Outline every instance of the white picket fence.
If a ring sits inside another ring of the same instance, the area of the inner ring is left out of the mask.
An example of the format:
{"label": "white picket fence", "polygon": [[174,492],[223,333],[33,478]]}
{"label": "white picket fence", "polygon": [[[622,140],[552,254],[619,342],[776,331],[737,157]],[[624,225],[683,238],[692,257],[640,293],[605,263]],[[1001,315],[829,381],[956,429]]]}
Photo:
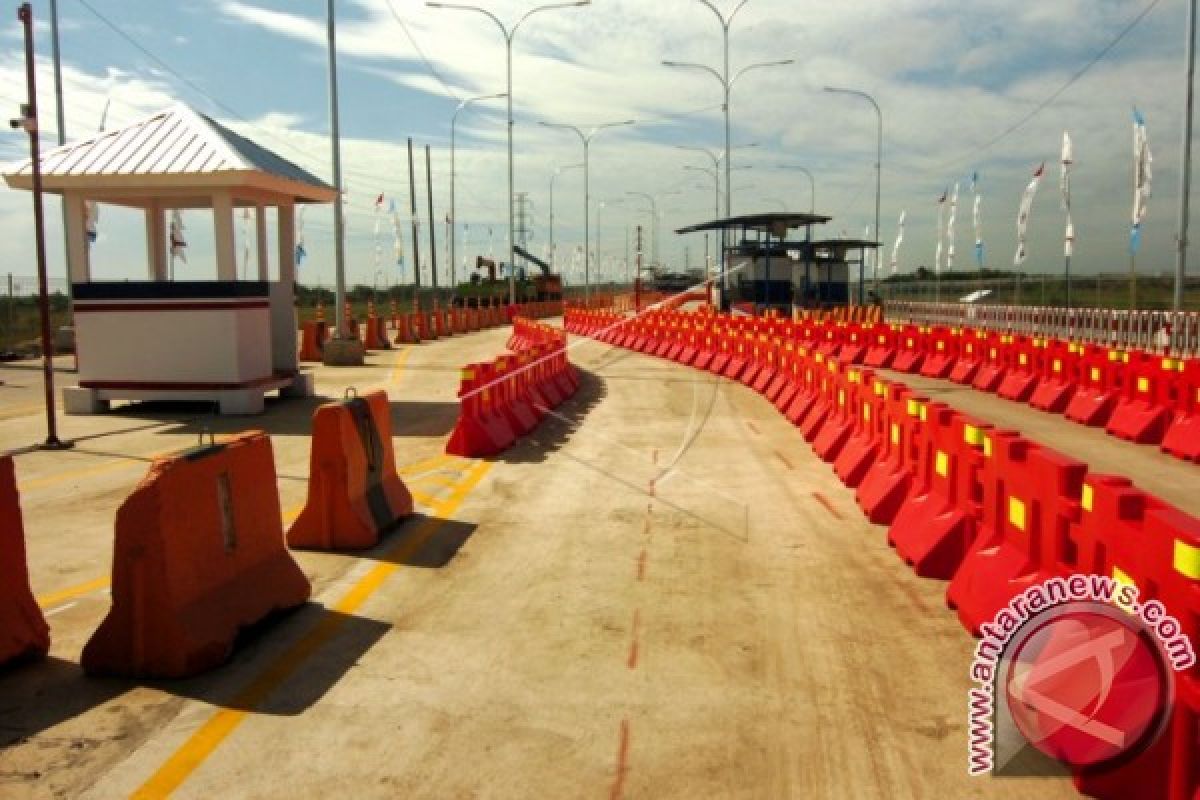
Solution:
{"label": "white picket fence", "polygon": [[1106,309],[1071,309],[1048,307],[890,301],[885,304],[885,316],[888,321],[915,324],[975,328],[1006,333],[1050,337],[1109,346],[1160,352],[1183,356],[1200,357],[1200,312],[1110,310]]}

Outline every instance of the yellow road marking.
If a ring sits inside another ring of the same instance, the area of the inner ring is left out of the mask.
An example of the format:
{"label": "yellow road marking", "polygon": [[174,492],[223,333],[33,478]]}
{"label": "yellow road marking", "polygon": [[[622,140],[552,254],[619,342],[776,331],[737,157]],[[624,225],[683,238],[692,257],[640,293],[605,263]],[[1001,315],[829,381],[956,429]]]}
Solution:
{"label": "yellow road marking", "polygon": [[319,624],[272,663],[230,703],[238,709],[223,709],[214,713],[131,797],[137,800],[167,797],[184,783],[188,778],[252,712],[240,709],[257,707],[299,668],[305,660],[330,640],[352,614],[360,608],[399,567],[398,563],[416,552],[440,527],[492,468],[491,463],[479,462],[465,477],[461,485],[448,498],[433,509],[437,516],[426,518],[412,534],[393,549],[333,606],[334,615],[324,616]]}
{"label": "yellow road marking", "polygon": [[401,351],[398,355],[388,378],[387,385],[390,386],[395,384],[399,379],[408,358],[413,348],[410,346]]}
{"label": "yellow road marking", "polygon": [[422,505],[430,508],[436,505],[439,501],[433,496],[419,490],[410,489],[410,493],[414,500]]}
{"label": "yellow road marking", "polygon": [[416,482],[426,483],[425,482],[437,484],[446,487],[454,487],[462,476],[456,478],[452,478],[440,473],[434,472],[415,477],[413,480]]}
{"label": "yellow road marking", "polygon": [[464,465],[470,463],[459,457],[445,454],[441,454],[436,456],[404,466],[398,469],[398,473],[402,475],[416,475],[433,470],[453,460],[460,460]]}
{"label": "yellow road marking", "polygon": [[43,609],[47,609],[86,594],[108,588],[111,579],[107,576],[103,576],[72,587],[36,597],[36,602]]}

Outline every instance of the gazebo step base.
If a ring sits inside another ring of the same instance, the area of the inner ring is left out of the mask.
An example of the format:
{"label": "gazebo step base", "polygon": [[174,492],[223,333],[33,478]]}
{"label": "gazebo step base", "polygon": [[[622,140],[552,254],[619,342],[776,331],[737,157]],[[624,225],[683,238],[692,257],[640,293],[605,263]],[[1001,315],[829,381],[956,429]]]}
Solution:
{"label": "gazebo step base", "polygon": [[103,413],[109,409],[113,400],[123,400],[135,402],[208,402],[217,404],[221,415],[253,415],[262,413],[265,408],[265,393],[278,389],[281,397],[312,397],[316,391],[312,372],[301,372],[293,375],[280,375],[243,387],[202,387],[196,386],[174,387],[165,384],[150,386],[141,385],[113,386],[101,388],[79,386],[63,388],[64,409],[67,414],[82,415]]}

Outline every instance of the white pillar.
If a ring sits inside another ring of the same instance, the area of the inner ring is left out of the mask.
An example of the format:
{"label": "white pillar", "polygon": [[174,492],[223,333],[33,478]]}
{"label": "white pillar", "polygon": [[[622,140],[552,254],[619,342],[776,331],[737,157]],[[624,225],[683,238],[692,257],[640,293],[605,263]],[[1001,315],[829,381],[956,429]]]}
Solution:
{"label": "white pillar", "polygon": [[232,196],[229,191],[217,191],[212,196],[212,205],[214,220],[215,251],[218,280],[232,282],[237,280],[237,263],[233,221],[233,209]]}
{"label": "white pillar", "polygon": [[278,237],[278,247],[279,281],[286,285],[292,285],[295,280],[295,206],[290,202],[281,202],[277,209]]}
{"label": "white pillar", "polygon": [[89,250],[86,231],[86,217],[85,198],[80,194],[68,191],[64,196],[67,229],[66,233],[70,270],[70,279],[72,283],[85,283],[91,281]]}
{"label": "white pillar", "polygon": [[262,204],[256,204],[256,233],[258,276],[259,281],[267,281],[269,277],[268,248],[267,237],[266,209]]}
{"label": "white pillar", "polygon": [[160,205],[153,201],[144,209],[146,232],[147,262],[148,278],[152,281],[166,281],[168,277],[167,271],[166,248],[166,233],[164,213]]}

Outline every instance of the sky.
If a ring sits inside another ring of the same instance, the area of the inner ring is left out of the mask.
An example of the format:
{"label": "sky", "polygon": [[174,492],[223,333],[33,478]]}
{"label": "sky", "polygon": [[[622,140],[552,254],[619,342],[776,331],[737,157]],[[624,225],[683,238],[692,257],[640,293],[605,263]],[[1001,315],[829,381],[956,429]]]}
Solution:
{"label": "sky", "polygon": [[[1153,156],[1153,192],[1137,267],[1144,273],[1169,273],[1174,265],[1183,120],[1185,0],[1051,0],[1020,5],[1004,0],[852,0],[822,4],[787,0],[748,0],[730,27],[731,72],[756,63],[792,59],[792,65],[747,71],[734,85],[731,98],[734,214],[809,209],[811,171],[817,212],[834,218],[817,235],[862,237],[874,223],[876,116],[863,98],[823,92],[824,85],[855,88],[875,97],[883,116],[881,231],[886,272],[902,210],[908,218],[896,268],[903,273],[934,264],[939,196],[959,183],[956,267],[974,261],[969,178],[978,172],[987,266],[1012,267],[1020,196],[1039,163],[1047,170],[1033,208],[1025,271],[1060,273],[1064,219],[1059,196],[1059,158],[1063,131],[1071,133],[1076,158],[1072,174],[1076,274],[1127,271],[1132,189],[1132,107],[1145,115]],[[722,28],[716,16],[698,0],[595,0],[587,7],[544,11],[528,18],[513,37],[515,189],[530,196],[530,250],[544,258],[549,251],[550,185],[556,169],[582,161],[579,137],[541,122],[592,126],[632,119],[635,125],[601,131],[590,144],[591,249],[600,253],[592,275],[625,277],[626,241],[645,225],[648,256],[652,216],[643,193],[657,198],[659,255],[670,266],[704,263],[704,238],[672,231],[714,216],[713,178],[684,166],[712,168],[710,157],[684,147],[705,148],[718,155],[724,147],[721,83],[703,70],[666,67],[664,59],[722,68]],[[325,3],[321,0],[59,0],[67,138],[95,136],[107,103],[109,130],[181,101],[331,181]],[[447,282],[446,221],[449,212],[451,119],[461,99],[505,92],[505,40],[495,23],[480,13],[427,8],[421,0],[337,0],[339,95],[347,221],[347,276],[352,284],[412,281],[407,138],[414,143],[422,264],[428,282],[428,229],[424,146],[430,147],[439,272]],[[458,276],[475,255],[498,256],[507,250],[507,154],[503,100],[473,103],[458,116],[456,141]],[[95,279],[139,278],[145,274],[144,224],[135,213],[103,206],[93,256]],[[555,261],[571,283],[582,278],[583,170],[571,168],[554,178]],[[2,187],[0,194],[0,269],[28,284],[35,268],[30,194]],[[302,282],[330,285],[333,274],[332,207],[315,205],[304,214]],[[43,146],[56,143],[47,0],[34,1]],[[14,14],[0,32],[0,98],[14,113],[24,94],[22,35]],[[203,212],[184,212],[189,262],[178,266],[179,277],[212,278],[212,219]],[[47,208],[50,274],[65,276],[60,213],[53,198]],[[405,265],[396,263],[392,218],[379,219],[374,202],[381,193],[401,211]],[[509,26],[538,4],[527,0],[478,0]],[[28,155],[27,138],[7,129],[0,137],[0,161],[8,164]],[[727,16],[737,0],[711,0]]]}

